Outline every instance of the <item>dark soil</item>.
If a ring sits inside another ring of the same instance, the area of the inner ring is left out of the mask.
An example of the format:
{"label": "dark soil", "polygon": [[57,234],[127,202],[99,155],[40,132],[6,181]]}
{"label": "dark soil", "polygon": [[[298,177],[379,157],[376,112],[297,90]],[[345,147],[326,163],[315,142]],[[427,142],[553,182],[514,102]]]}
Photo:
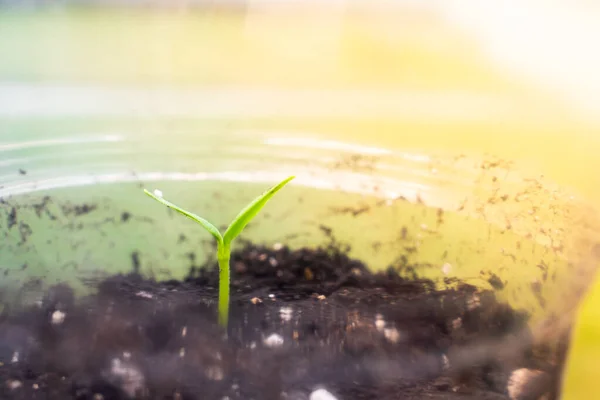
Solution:
{"label": "dark soil", "polygon": [[[0,323],[0,399],[126,399],[132,397],[154,399],[251,399],[330,400],[326,392],[340,400],[369,399],[506,399],[510,398],[521,399],[536,399],[550,391],[547,398],[551,400],[560,365],[551,364],[549,354],[534,347],[527,326],[527,316],[496,300],[494,293],[456,282],[451,289],[436,290],[430,280],[405,280],[392,270],[378,274],[370,273],[365,265],[331,249],[291,251],[285,247],[276,250],[249,245],[233,256],[231,317],[227,334],[216,325],[217,273],[215,269],[193,269],[185,281],[154,282],[136,275],[114,276],[95,284],[98,293],[76,301],[69,286],[53,286],[38,305],[5,312]],[[139,256],[132,255],[133,263],[139,268]]]}

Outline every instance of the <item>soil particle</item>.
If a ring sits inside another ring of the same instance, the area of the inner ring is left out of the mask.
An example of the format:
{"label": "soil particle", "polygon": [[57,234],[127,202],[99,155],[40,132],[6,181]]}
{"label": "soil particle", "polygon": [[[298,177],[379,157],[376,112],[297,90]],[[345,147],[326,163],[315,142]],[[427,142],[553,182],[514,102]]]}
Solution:
{"label": "soil particle", "polygon": [[[0,398],[20,400],[165,399],[195,400],[200,399],[320,399],[357,400],[476,399],[491,400],[510,399],[516,387],[541,395],[550,390],[547,382],[556,381],[556,366],[537,356],[527,326],[527,315],[497,301],[492,291],[482,291],[465,283],[440,290],[432,281],[404,278],[393,269],[373,274],[365,265],[332,248],[293,251],[283,245],[272,248],[248,245],[232,255],[232,265],[245,265],[235,269],[231,282],[231,314],[227,333],[216,324],[218,270],[215,264],[193,269],[185,280],[159,282],[141,277],[137,272],[114,276],[94,283],[95,293],[76,301],[72,289],[65,285],[51,287],[40,303],[2,314],[0,324]],[[514,370],[536,371],[519,377],[533,377],[536,384],[517,382]],[[133,253],[131,264],[139,266],[139,253]]]}
{"label": "soil particle", "polygon": [[17,211],[16,207],[12,207],[10,211],[7,216],[7,226],[9,230],[17,224]]}
{"label": "soil particle", "polygon": [[19,225],[19,232],[21,240],[19,244],[23,244],[27,242],[28,238],[32,235],[33,231],[29,224],[26,223],[20,220]]}
{"label": "soil particle", "polygon": [[125,223],[125,222],[129,221],[131,217],[131,213],[127,212],[123,212],[121,215],[121,222]]}
{"label": "soil particle", "polygon": [[135,251],[131,253],[131,257],[132,269],[133,273],[139,273],[141,263],[140,262],[140,256],[138,251]]}
{"label": "soil particle", "polygon": [[504,289],[504,285],[505,286],[501,279],[496,275],[494,274],[492,274],[488,280],[489,283],[493,288],[497,290],[501,290]]}
{"label": "soil particle", "polygon": [[95,204],[90,204],[85,203],[81,204],[66,204],[62,206],[62,211],[65,216],[73,216],[77,217],[88,214],[92,212],[99,207]]}

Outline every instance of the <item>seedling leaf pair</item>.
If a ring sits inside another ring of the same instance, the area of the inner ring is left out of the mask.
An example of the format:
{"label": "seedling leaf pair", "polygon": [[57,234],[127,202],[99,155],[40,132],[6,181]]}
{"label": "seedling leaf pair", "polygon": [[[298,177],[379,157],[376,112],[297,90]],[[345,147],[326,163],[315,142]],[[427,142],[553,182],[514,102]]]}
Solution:
{"label": "seedling leaf pair", "polygon": [[197,215],[187,211],[172,203],[146,190],[143,190],[147,195],[166,206],[195,221],[207,230],[217,240],[217,255],[220,273],[219,280],[219,323],[225,327],[227,326],[229,309],[229,279],[230,269],[229,265],[231,244],[234,239],[240,234],[247,225],[260,211],[273,196],[295,177],[291,176],[271,188],[255,199],[240,212],[231,223],[223,235],[220,232],[214,225],[205,219]]}

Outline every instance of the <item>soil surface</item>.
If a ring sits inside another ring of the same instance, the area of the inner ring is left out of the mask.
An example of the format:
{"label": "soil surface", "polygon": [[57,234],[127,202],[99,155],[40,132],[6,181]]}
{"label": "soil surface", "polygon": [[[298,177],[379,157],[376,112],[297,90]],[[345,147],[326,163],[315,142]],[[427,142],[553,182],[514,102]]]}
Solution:
{"label": "soil surface", "polygon": [[0,321],[0,398],[5,399],[206,399],[229,400],[239,399],[340,400],[369,399],[540,399],[553,399],[559,368],[547,351],[533,345],[527,326],[527,316],[497,301],[493,292],[454,282],[451,289],[436,290],[431,281],[401,278],[394,270],[374,274],[363,264],[334,249],[291,251],[285,247],[269,248],[249,245],[232,255],[232,296],[230,321],[227,333],[216,324],[217,267],[192,269],[184,281],[154,282],[136,274],[137,256],[132,254],[133,273],[111,277],[96,283],[97,293],[76,301],[69,286],[54,286],[36,306],[4,311]]}

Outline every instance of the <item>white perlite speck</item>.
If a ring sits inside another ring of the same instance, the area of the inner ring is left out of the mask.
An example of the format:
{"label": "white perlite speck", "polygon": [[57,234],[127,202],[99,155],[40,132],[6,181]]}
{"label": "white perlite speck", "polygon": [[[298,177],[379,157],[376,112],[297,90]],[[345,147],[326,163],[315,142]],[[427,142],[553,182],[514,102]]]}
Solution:
{"label": "white perlite speck", "polygon": [[454,330],[458,329],[462,327],[462,318],[458,317],[452,321],[452,327]]}
{"label": "white perlite speck", "polygon": [[381,314],[377,314],[375,317],[375,326],[378,331],[383,331],[385,326],[385,320],[384,320],[382,315]]}
{"label": "white perlite speck", "polygon": [[283,307],[279,309],[280,317],[283,321],[287,322],[291,320],[293,313],[293,311],[291,307]]}
{"label": "white perlite speck", "polygon": [[442,271],[444,275],[448,275],[451,271],[452,269],[452,265],[449,263],[444,263],[442,267]]}
{"label": "white perlite speck", "polygon": [[222,369],[218,366],[209,366],[205,371],[205,373],[206,377],[212,380],[216,381],[220,381],[224,379],[224,373]]}
{"label": "white perlite speck", "polygon": [[65,319],[66,315],[67,314],[59,310],[55,310],[57,311],[54,311],[51,317],[51,323],[54,325],[58,325],[63,323]]}
{"label": "white perlite speck", "polygon": [[314,390],[309,396],[309,400],[338,400],[338,398],[333,395],[333,394],[326,390],[321,388],[321,389]]}
{"label": "white perlite speck", "polygon": [[11,390],[15,390],[21,388],[22,386],[22,382],[17,380],[10,380],[6,382],[7,387]]}
{"label": "white perlite speck", "polygon": [[274,333],[269,336],[263,341],[264,345],[271,348],[275,348],[280,347],[283,345],[284,341],[283,337],[279,335]]}
{"label": "white perlite speck", "polygon": [[141,371],[128,362],[122,362],[120,359],[116,358],[111,361],[111,374],[118,378],[121,382],[121,387],[130,397],[134,397],[138,391],[142,390],[144,385],[144,377]]}
{"label": "white perlite speck", "polygon": [[473,294],[470,299],[467,300],[467,306],[468,310],[472,311],[475,309],[479,308],[481,304],[480,298],[478,294]]}
{"label": "white perlite speck", "polygon": [[511,400],[518,400],[524,397],[524,394],[528,385],[531,381],[540,377],[545,374],[543,371],[537,370],[533,370],[525,368],[514,370],[509,378],[507,386],[507,391]]}
{"label": "white perlite speck", "polygon": [[441,358],[442,364],[443,371],[444,370],[448,370],[450,367],[450,362],[446,354],[443,354]]}
{"label": "white perlite speck", "polygon": [[393,328],[385,328],[384,331],[384,335],[387,340],[392,343],[397,343],[400,339],[401,336],[399,331],[395,328],[391,327]]}
{"label": "white perlite speck", "polygon": [[161,190],[157,189],[155,189],[153,193],[154,193],[154,195],[160,198],[164,197],[163,196],[163,192]]}

